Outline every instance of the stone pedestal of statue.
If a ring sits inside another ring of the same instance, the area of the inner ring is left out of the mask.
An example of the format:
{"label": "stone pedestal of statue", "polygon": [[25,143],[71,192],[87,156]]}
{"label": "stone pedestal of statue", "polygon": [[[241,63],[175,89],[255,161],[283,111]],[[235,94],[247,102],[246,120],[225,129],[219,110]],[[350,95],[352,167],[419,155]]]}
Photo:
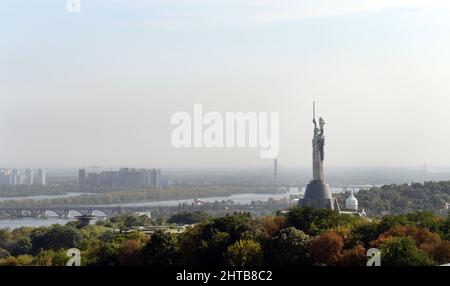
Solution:
{"label": "stone pedestal of statue", "polygon": [[307,186],[304,197],[299,204],[301,206],[309,206],[315,208],[324,208],[334,210],[335,200],[332,196],[331,190],[329,186],[325,181],[321,180],[312,180]]}

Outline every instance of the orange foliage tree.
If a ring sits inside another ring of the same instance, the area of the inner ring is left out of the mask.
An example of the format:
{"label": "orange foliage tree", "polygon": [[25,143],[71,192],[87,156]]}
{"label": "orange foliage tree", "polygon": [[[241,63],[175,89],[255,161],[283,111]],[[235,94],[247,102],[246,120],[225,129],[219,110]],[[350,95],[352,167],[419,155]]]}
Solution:
{"label": "orange foliage tree", "polygon": [[439,235],[430,231],[426,228],[421,229],[415,226],[410,225],[408,226],[398,225],[385,232],[380,235],[377,240],[374,241],[370,244],[374,247],[379,247],[385,242],[397,237],[408,237],[412,238],[415,242],[417,247],[431,257],[433,256],[434,250],[437,246],[441,244],[441,239]]}
{"label": "orange foliage tree", "polygon": [[362,245],[358,245],[352,249],[343,251],[342,255],[339,256],[337,263],[340,266],[365,266],[367,262],[366,250]]}
{"label": "orange foliage tree", "polygon": [[335,232],[329,231],[317,236],[312,242],[311,247],[312,258],[314,263],[319,264],[325,264],[329,266],[336,265],[339,260],[339,258],[343,252],[344,245],[344,241],[342,237]]}

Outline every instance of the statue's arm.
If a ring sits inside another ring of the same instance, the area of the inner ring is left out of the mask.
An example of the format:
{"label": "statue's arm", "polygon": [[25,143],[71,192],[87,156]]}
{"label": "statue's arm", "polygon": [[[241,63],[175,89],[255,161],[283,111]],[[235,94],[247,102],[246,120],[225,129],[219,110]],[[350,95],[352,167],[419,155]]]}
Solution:
{"label": "statue's arm", "polygon": [[321,134],[325,133],[324,132],[324,126],[325,122],[322,117],[321,119],[320,117],[319,122]]}

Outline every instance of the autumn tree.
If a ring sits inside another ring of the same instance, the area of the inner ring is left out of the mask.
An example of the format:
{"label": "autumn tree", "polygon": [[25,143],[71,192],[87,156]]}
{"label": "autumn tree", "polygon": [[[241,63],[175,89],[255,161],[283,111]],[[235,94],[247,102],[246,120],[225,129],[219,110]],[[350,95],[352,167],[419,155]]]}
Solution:
{"label": "autumn tree", "polygon": [[311,246],[311,250],[312,256],[314,263],[319,264],[325,264],[329,266],[336,265],[339,259],[339,257],[342,253],[344,245],[343,239],[339,235],[334,232],[325,232],[315,238],[312,242]]}
{"label": "autumn tree", "polygon": [[443,264],[450,263],[450,241],[444,240],[432,250],[432,256],[433,260],[440,264]]}
{"label": "autumn tree", "polygon": [[133,240],[127,240],[123,242],[118,252],[118,261],[119,265],[124,266],[137,266],[141,265],[142,261],[142,252],[141,254],[142,247],[140,242],[136,240],[132,239]]}
{"label": "autumn tree", "polygon": [[261,219],[261,222],[264,228],[270,237],[271,237],[281,230],[284,227],[286,218],[283,216],[275,215],[277,216],[267,216]]}
{"label": "autumn tree", "polygon": [[418,248],[423,251],[428,255],[431,256],[437,246],[441,243],[441,239],[439,235],[435,233],[433,233],[427,229],[422,229],[417,227],[413,225],[403,226],[405,225],[398,225],[385,232],[380,235],[377,240],[373,241],[372,244],[373,247],[378,247],[385,242],[390,240],[396,237],[410,237],[415,243]]}
{"label": "autumn tree", "polygon": [[33,256],[29,255],[21,255],[17,257],[11,256],[10,256],[4,259],[0,260],[0,266],[32,266],[33,264]]}
{"label": "autumn tree", "polygon": [[344,250],[342,254],[338,257],[337,264],[340,266],[365,266],[367,262],[367,255],[366,257],[367,252],[365,248],[361,245],[358,245],[353,248],[349,250]]}

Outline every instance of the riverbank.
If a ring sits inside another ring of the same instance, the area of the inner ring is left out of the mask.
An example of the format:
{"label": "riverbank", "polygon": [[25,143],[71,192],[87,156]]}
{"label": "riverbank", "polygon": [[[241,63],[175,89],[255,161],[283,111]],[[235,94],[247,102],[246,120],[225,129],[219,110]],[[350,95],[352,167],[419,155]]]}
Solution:
{"label": "riverbank", "polygon": [[86,205],[105,205],[150,202],[154,202],[172,200],[178,200],[209,197],[224,197],[239,194],[247,194],[251,193],[258,194],[282,194],[288,192],[287,188],[267,187],[245,187],[223,186],[188,186],[186,187],[156,189],[152,189],[136,191],[120,191],[96,194],[87,194],[72,196],[67,196],[56,198],[46,198],[38,200],[32,199],[13,199],[0,201],[0,207],[32,207],[39,206],[43,207],[70,206],[77,205],[81,206]]}
{"label": "riverbank", "polygon": [[[233,202],[233,204],[242,205],[249,205],[253,202],[266,202],[272,200],[288,199],[292,196],[297,196],[301,194],[298,188],[292,188],[279,193],[261,194],[238,194],[226,196],[204,197],[199,198],[203,203],[226,202]],[[37,218],[33,218],[11,219],[4,217],[0,221],[0,229],[5,228],[33,227],[48,226],[54,224],[65,224],[70,221],[74,221],[73,217],[79,214],[71,212],[71,219],[60,219],[50,216],[54,213],[50,213],[48,218],[43,219]],[[172,209],[184,204],[187,205],[192,205],[195,199],[189,199],[173,200],[153,201],[118,204],[94,205],[99,207],[106,206],[139,207],[150,207],[159,209],[160,207],[165,209],[170,208]],[[97,215],[104,215],[101,213],[94,213]]]}

